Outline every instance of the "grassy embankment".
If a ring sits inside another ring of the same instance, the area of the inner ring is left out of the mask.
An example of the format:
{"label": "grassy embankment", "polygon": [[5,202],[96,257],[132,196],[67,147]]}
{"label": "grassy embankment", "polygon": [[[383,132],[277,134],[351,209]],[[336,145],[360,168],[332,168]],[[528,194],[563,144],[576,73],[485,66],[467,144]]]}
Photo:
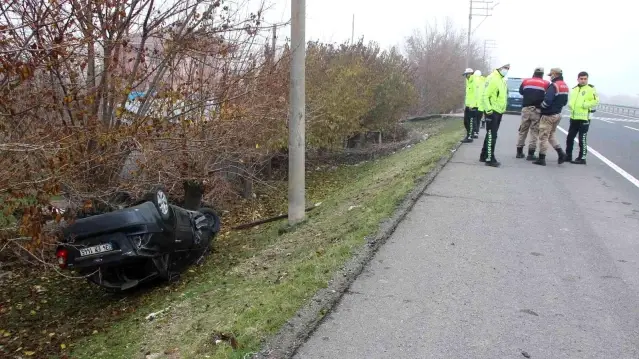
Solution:
{"label": "grassy embankment", "polygon": [[[12,349],[12,355],[27,353],[39,357],[43,354],[68,355],[73,358],[243,358],[246,354],[259,350],[262,341],[272,335],[319,289],[325,287],[332,276],[351,256],[352,252],[364,243],[365,237],[374,233],[382,220],[389,217],[419,179],[424,175],[459,141],[463,134],[462,121],[435,119],[406,125],[430,135],[428,140],[381,159],[353,166],[342,166],[332,171],[311,173],[307,181],[309,203],[322,202],[320,206],[310,213],[306,222],[289,231],[282,222],[266,225],[250,230],[230,233],[219,238],[216,252],[205,264],[187,272],[179,283],[152,288],[127,296],[110,295],[77,280],[63,280],[47,277],[25,280],[14,293],[0,296],[0,357],[3,353],[2,345]],[[234,349],[225,341],[214,343],[219,333],[231,334],[237,341],[239,348]],[[14,336],[22,336],[19,352],[6,341]],[[284,204],[286,192],[283,187],[273,191],[271,197],[278,195]],[[146,320],[147,314],[164,310],[154,321]]]}

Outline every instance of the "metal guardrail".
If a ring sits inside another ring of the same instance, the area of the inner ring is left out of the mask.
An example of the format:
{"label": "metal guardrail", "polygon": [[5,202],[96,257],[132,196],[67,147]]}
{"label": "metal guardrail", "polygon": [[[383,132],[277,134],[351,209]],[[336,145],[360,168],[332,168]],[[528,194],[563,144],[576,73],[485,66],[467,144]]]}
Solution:
{"label": "metal guardrail", "polygon": [[597,106],[597,110],[605,111],[606,112],[624,115],[630,116],[639,117],[639,107],[624,106],[618,105],[604,104],[600,104]]}

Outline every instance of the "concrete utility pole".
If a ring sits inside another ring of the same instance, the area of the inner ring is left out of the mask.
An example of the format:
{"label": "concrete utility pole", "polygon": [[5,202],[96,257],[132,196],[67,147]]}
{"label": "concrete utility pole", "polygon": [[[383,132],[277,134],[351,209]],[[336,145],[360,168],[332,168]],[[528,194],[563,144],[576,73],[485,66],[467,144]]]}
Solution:
{"label": "concrete utility pole", "polygon": [[493,40],[487,39],[489,40],[484,40],[483,52],[483,56],[482,58],[485,63],[486,61],[486,50],[494,49],[497,47],[495,41]]}
{"label": "concrete utility pole", "polygon": [[[488,17],[492,16],[492,11],[499,3],[492,0],[469,0],[469,13],[468,22],[467,45],[467,50],[466,65],[467,69],[470,65],[471,51],[471,38],[472,34],[483,22]],[[475,29],[472,29],[472,22],[473,16],[480,17],[484,18]]]}
{"label": "concrete utility pole", "polygon": [[351,40],[351,44],[353,44],[354,38],[354,28],[355,14],[353,14],[352,19],[352,31]]}
{"label": "concrete utility pole", "polygon": [[272,58],[271,59],[273,64],[275,63],[276,53],[276,42],[277,30],[277,26],[275,23],[272,28],[272,35],[271,54]]}
{"label": "concrete utility pole", "polygon": [[289,206],[288,217],[289,225],[294,225],[304,220],[305,216],[305,0],[291,0],[291,40],[292,58],[290,72],[290,101],[289,128],[289,174],[288,196]]}

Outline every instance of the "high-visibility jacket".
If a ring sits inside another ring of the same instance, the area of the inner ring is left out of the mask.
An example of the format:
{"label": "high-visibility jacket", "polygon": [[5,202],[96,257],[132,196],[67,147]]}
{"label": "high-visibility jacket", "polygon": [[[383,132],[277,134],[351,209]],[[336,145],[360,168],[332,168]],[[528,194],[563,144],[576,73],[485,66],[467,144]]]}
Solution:
{"label": "high-visibility jacket", "polygon": [[479,111],[484,112],[483,97],[485,79],[487,79],[483,76],[476,76],[475,81],[474,79],[475,85],[475,95],[477,106]]}
{"label": "high-visibility jacket", "polygon": [[505,112],[507,105],[508,90],[505,78],[496,70],[487,76],[484,84],[483,101],[483,106],[486,113],[496,112],[502,114]]}
{"label": "high-visibility jacket", "polygon": [[581,120],[585,121],[589,120],[589,112],[599,104],[599,99],[596,90],[593,85],[588,84],[583,86],[575,86],[570,92],[568,105],[571,112],[570,118],[576,120]]}
{"label": "high-visibility jacket", "polygon": [[475,93],[475,89],[474,82],[475,78],[473,74],[466,79],[465,107],[469,107],[472,108],[477,107]]}

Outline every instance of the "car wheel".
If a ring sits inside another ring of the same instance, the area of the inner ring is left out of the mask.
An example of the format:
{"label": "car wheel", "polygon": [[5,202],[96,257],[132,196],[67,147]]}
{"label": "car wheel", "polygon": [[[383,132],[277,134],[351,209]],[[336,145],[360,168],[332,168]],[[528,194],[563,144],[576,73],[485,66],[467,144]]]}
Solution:
{"label": "car wheel", "polygon": [[208,238],[207,248],[205,249],[201,259],[197,261],[200,262],[203,258],[205,256],[214,251],[214,241],[217,234],[220,232],[221,222],[219,217],[215,211],[209,208],[200,208],[199,211],[201,213],[206,217],[209,223],[211,232],[210,238]]}
{"label": "car wheel", "polygon": [[152,202],[155,206],[159,213],[161,218],[166,221],[170,220],[171,218],[172,211],[169,204],[168,197],[162,188],[157,188],[145,195],[145,199]]}
{"label": "car wheel", "polygon": [[213,234],[217,234],[220,230],[221,224],[220,218],[214,210],[210,208],[204,207],[205,208],[200,208],[199,211],[201,213],[209,220]]}

